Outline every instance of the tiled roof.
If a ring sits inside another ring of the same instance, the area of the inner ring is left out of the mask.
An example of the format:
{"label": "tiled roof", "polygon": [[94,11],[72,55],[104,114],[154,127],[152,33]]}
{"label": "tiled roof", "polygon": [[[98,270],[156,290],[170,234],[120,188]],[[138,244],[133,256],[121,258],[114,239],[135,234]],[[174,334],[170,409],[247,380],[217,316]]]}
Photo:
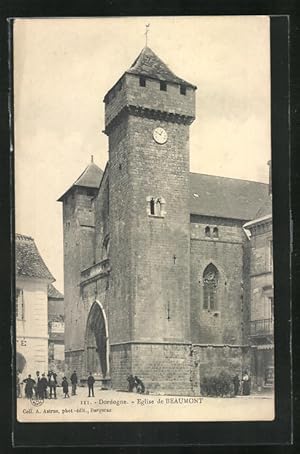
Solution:
{"label": "tiled roof", "polygon": [[268,185],[263,183],[223,177],[194,173],[190,173],[190,213],[193,214],[244,220],[252,220],[268,194]]}
{"label": "tiled roof", "polygon": [[53,284],[49,284],[48,287],[48,298],[61,300],[64,299],[64,295],[57,290],[54,286]]}
{"label": "tiled roof", "polygon": [[16,250],[16,277],[29,277],[49,280],[52,282],[55,280],[43,260],[32,237],[27,236],[19,234],[16,234],[16,240],[15,244]]}
{"label": "tiled roof", "polygon": [[272,196],[270,195],[267,196],[269,197],[266,197],[264,202],[260,208],[259,209],[255,216],[255,219],[261,218],[270,215],[272,215]]}
{"label": "tiled roof", "polygon": [[176,76],[168,67],[149,47],[145,47],[141,52],[130,68],[126,72],[131,74],[142,75],[157,79],[164,81],[167,81],[179,84],[183,84],[191,87],[196,88],[195,86],[188,82]]}
{"label": "tiled roof", "polygon": [[93,162],[91,162],[85,169],[81,175],[79,177],[73,184],[58,200],[59,201],[63,201],[63,197],[69,192],[69,190],[75,186],[80,187],[95,188],[99,188],[103,173],[103,171]]}

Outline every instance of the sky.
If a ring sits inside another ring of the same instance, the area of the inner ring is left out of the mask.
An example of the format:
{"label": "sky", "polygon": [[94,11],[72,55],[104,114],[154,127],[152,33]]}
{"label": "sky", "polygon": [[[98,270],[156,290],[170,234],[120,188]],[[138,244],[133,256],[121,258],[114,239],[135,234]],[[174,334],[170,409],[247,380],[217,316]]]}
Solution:
{"label": "sky", "polygon": [[56,280],[55,285],[63,293],[63,253],[62,204],[56,200],[72,185],[88,164],[93,154],[95,163],[104,169],[108,156],[108,141],[104,133],[104,95],[131,65],[145,45],[145,25],[149,23],[148,45],[170,68],[178,76],[196,85],[196,119],[190,129],[190,169],[194,172],[268,182],[268,162],[271,154],[270,121],[270,66],[269,17],[260,16],[210,17],[163,17],[52,19],[18,19],[14,25],[14,64],[15,192],[16,232],[33,237],[43,258]]}

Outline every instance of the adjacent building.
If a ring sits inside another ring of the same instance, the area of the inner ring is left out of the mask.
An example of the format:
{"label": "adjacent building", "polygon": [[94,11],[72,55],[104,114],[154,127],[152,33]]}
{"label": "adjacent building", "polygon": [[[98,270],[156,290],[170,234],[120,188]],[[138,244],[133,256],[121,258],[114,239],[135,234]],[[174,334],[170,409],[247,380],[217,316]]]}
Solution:
{"label": "adjacent building", "polygon": [[21,372],[22,376],[30,374],[35,377],[36,370],[42,372],[48,372],[48,286],[54,281],[53,277],[42,258],[32,237],[16,234],[15,246],[16,262],[16,368]]}
{"label": "adjacent building", "polygon": [[48,289],[48,324],[49,346],[48,353],[49,351],[49,364],[50,368],[56,370],[64,368],[64,349],[65,351],[64,342],[64,298],[63,294],[56,289],[53,284],[49,284]]}
{"label": "adjacent building", "polygon": [[250,242],[251,246],[250,259],[250,290],[251,294],[250,311],[250,319],[249,342],[251,346],[252,354],[252,362],[251,367],[253,378],[253,384],[258,391],[265,391],[273,389],[274,383],[274,308],[273,263],[272,209],[272,195],[270,193],[252,221],[248,222],[244,227],[250,231]]}

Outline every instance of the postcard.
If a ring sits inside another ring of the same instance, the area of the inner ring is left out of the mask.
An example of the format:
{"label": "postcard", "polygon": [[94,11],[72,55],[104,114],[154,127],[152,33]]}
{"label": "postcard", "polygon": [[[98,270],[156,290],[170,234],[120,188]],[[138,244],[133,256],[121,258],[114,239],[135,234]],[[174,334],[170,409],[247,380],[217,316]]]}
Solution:
{"label": "postcard", "polygon": [[16,389],[17,421],[22,422],[209,421],[271,421],[275,418],[274,327],[272,188],[270,94],[270,19],[266,16],[182,16],[178,17],[159,17],[15,19],[13,29],[14,128],[16,255]]}

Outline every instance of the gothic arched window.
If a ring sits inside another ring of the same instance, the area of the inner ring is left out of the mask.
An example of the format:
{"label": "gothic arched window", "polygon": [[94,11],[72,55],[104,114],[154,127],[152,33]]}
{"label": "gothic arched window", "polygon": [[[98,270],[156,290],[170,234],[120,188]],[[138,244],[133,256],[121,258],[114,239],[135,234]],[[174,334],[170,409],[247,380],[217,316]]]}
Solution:
{"label": "gothic arched window", "polygon": [[209,264],[204,271],[203,276],[203,309],[208,310],[217,310],[217,296],[218,278],[219,274],[217,268],[213,264]]}
{"label": "gothic arched window", "polygon": [[205,228],[205,235],[206,237],[210,237],[211,235],[210,228],[211,227],[207,226]]}

